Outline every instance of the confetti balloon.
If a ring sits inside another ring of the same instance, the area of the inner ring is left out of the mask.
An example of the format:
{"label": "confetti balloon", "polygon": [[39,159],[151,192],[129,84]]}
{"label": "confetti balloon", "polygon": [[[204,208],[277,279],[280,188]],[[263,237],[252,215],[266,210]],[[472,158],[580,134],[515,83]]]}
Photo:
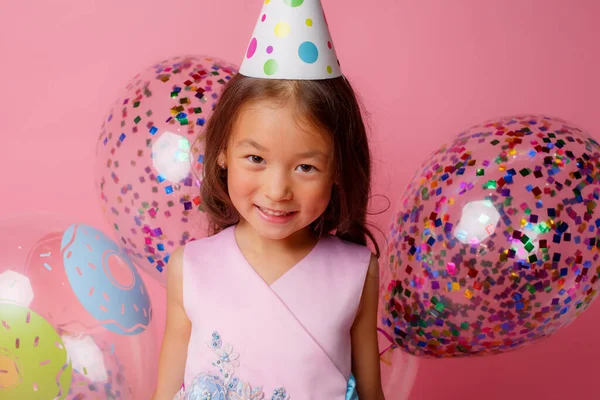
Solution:
{"label": "confetti balloon", "polygon": [[429,358],[455,357],[504,353],[548,337],[571,322],[590,305],[598,293],[600,233],[600,213],[596,206],[600,195],[600,145],[580,128],[558,118],[525,115],[502,118],[474,126],[455,137],[450,145],[439,148],[421,167],[409,183],[389,232],[386,254],[387,268],[382,268],[381,321],[384,330],[400,349],[417,356]]}
{"label": "confetti balloon", "polygon": [[49,219],[41,214],[0,221],[0,297],[0,398],[17,399],[114,399],[151,398],[156,376],[154,365],[157,361],[155,332],[152,326],[152,308],[145,285],[134,265],[120,246],[94,227],[82,224],[55,223],[59,218]]}
{"label": "confetti balloon", "polygon": [[105,216],[114,229],[120,244],[139,267],[148,272],[165,287],[166,281],[164,270],[171,252],[190,241],[207,235],[206,216],[203,211],[200,193],[203,157],[201,139],[205,125],[225,86],[237,71],[234,65],[206,56],[191,56],[173,57],[156,64],[135,76],[126,86],[103,123],[96,147],[96,186]]}

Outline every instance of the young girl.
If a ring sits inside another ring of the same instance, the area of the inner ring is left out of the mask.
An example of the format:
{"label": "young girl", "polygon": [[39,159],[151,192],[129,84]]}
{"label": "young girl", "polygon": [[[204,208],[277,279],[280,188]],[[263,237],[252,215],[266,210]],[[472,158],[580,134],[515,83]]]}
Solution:
{"label": "young girl", "polygon": [[[273,73],[262,60],[252,64],[253,39],[239,73],[228,83],[206,127],[202,199],[213,226],[212,235],[186,244],[171,255],[167,269],[167,320],[160,360],[155,400],[188,399],[341,400],[345,399],[382,400],[376,326],[379,248],[366,226],[366,213],[370,191],[371,161],[366,131],[355,94],[349,82],[341,74],[334,51],[318,55],[325,59],[320,71],[316,62],[293,65],[293,55],[279,55],[278,64],[291,67]],[[313,15],[311,28],[322,22],[320,37],[330,43],[323,15]],[[270,5],[299,9],[298,2],[280,1]],[[367,237],[372,241],[376,255],[367,248]],[[276,10],[265,4],[270,17]],[[261,38],[260,25],[253,36]],[[296,19],[306,20],[304,13]]]}

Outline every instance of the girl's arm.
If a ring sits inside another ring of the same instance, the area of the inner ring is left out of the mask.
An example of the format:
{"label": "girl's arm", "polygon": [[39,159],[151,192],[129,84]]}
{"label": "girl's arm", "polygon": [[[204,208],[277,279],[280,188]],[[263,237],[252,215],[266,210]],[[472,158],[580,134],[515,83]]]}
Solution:
{"label": "girl's arm", "polygon": [[187,359],[187,352],[191,331],[191,323],[185,312],[183,302],[183,247],[176,249],[171,255],[167,267],[167,300],[166,323],[159,361],[157,387],[152,400],[172,400],[182,386],[184,379],[185,364]]}
{"label": "girl's arm", "polygon": [[356,387],[359,399],[385,400],[382,386],[380,372],[380,362],[377,333],[377,317],[379,293],[379,267],[377,258],[372,256],[367,274],[360,304],[351,332],[352,346],[352,366],[353,374],[356,380]]}

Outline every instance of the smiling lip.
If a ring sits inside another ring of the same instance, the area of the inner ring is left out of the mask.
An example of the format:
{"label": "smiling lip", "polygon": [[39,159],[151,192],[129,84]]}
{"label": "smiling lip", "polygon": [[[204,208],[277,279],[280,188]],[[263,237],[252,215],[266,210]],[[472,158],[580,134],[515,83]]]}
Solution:
{"label": "smiling lip", "polygon": [[264,219],[269,222],[275,223],[279,223],[279,224],[288,222],[298,211],[290,211],[276,210],[262,207],[255,205],[256,208],[260,216]]}
{"label": "smiling lip", "polygon": [[291,211],[277,210],[263,207],[257,206],[260,210],[266,213],[273,215],[280,216],[295,213],[295,211]]}

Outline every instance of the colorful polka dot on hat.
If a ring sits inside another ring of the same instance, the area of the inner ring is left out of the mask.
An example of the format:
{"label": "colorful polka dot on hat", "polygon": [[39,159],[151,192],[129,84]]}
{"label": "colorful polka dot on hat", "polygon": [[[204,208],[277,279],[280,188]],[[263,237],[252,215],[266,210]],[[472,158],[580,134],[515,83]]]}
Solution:
{"label": "colorful polka dot on hat", "polygon": [[328,79],[341,76],[341,70],[321,2],[321,0],[264,0],[263,6],[242,62],[239,73],[246,76],[269,79],[290,79],[309,80]]}

